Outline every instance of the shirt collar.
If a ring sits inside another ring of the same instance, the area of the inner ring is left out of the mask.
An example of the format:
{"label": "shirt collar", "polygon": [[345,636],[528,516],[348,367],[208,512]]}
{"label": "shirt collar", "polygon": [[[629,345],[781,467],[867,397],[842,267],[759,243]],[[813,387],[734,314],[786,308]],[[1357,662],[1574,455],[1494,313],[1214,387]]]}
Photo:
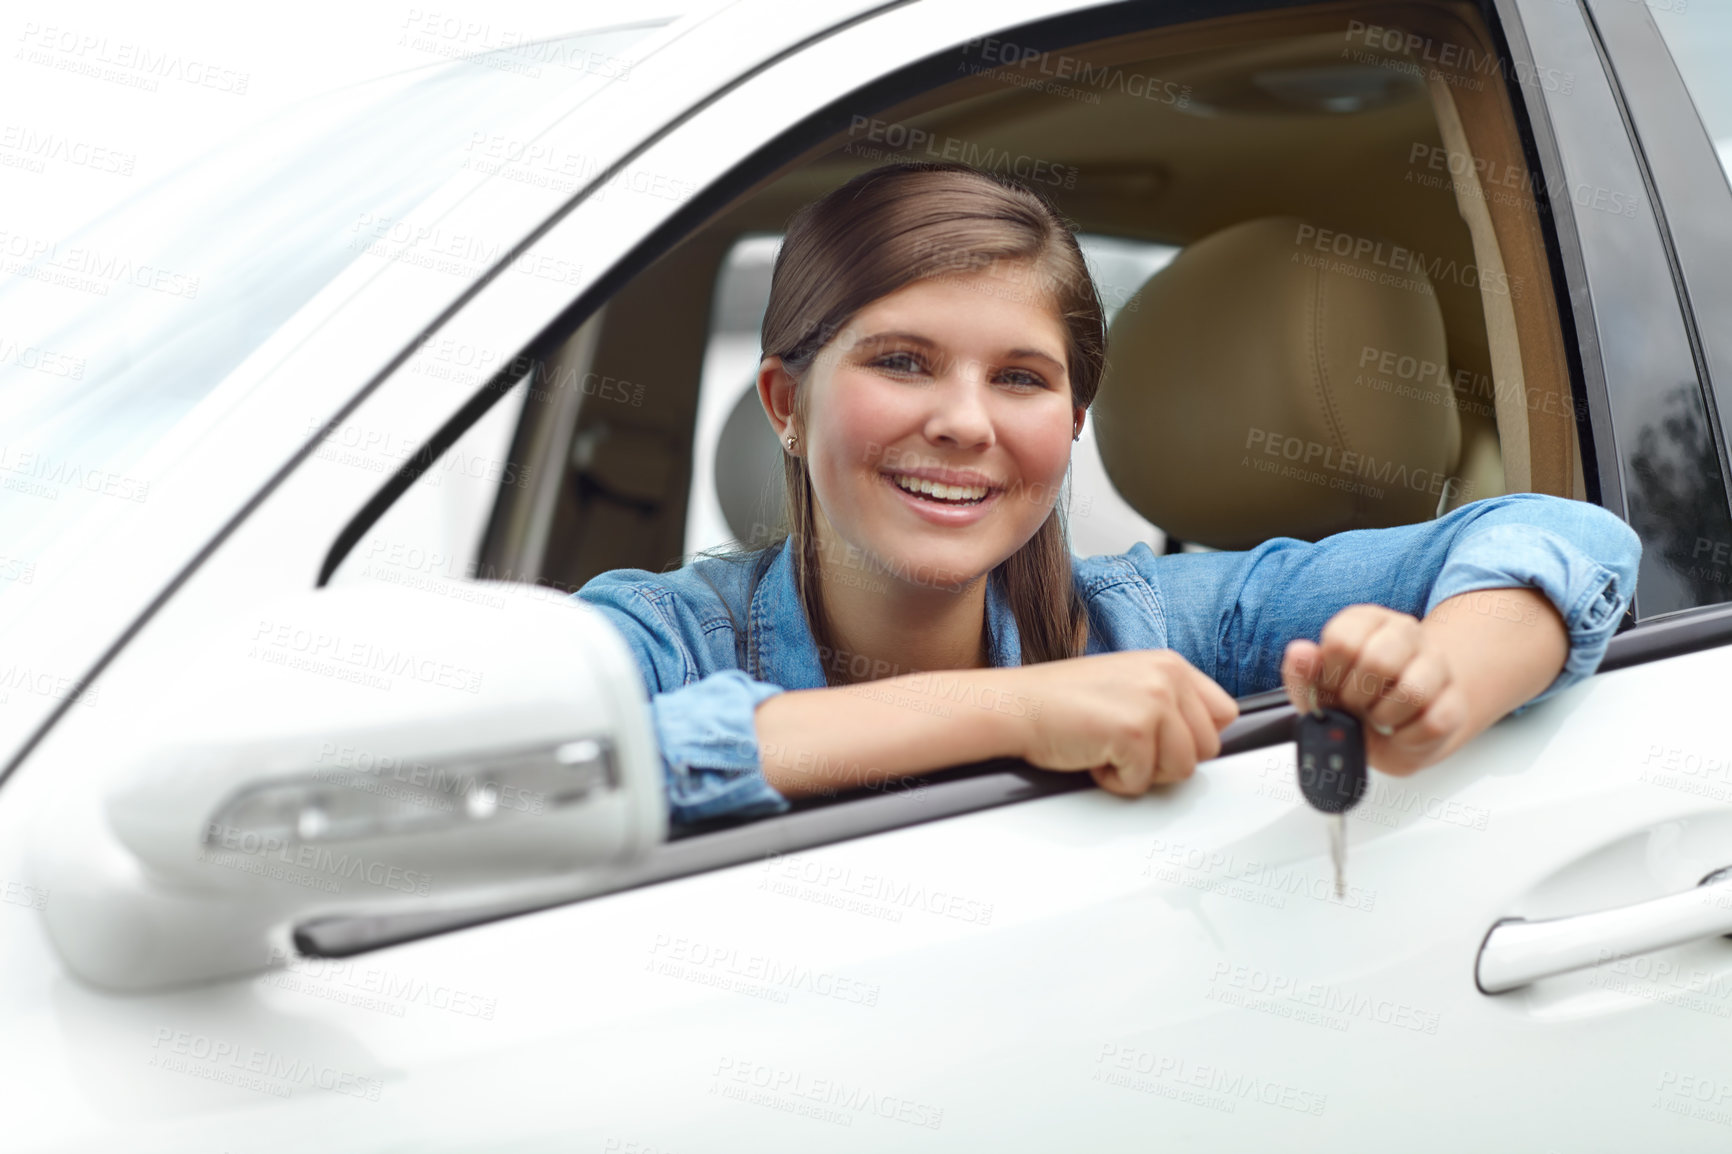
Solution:
{"label": "shirt collar", "polygon": [[[818,651],[797,592],[791,536],[775,547],[776,553],[752,595],[748,632],[751,638],[748,676],[791,690],[826,687],[826,682]],[[997,577],[987,578],[986,603],[990,661],[994,667],[1020,666],[1021,645],[1014,615]]]}

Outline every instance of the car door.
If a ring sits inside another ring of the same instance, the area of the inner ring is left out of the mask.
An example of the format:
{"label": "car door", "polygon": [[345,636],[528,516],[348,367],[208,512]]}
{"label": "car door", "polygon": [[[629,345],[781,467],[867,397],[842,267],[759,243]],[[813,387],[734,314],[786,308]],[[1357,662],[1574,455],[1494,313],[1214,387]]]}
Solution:
{"label": "car door", "polygon": [[[1140,1147],[1155,1140],[1211,1149],[1382,1147],[1394,1135],[1409,1148],[1608,1148],[1646,1138],[1669,1149],[1717,1148],[1718,1126],[1698,1108],[1732,1085],[1717,1054],[1732,957],[1721,940],[1698,941],[1488,997],[1475,984],[1475,958],[1495,922],[1585,913],[1685,891],[1732,854],[1722,799],[1689,788],[1724,745],[1714,695],[1732,660],[1656,626],[1633,629],[1618,668],[1495,728],[1447,763],[1400,782],[1380,777],[1353,822],[1346,896],[1332,896],[1322,821],[1297,803],[1281,708],[1247,713],[1227,754],[1187,784],[1132,802],[999,773],[684,839],[634,888],[572,904],[366,949],[368,930],[254,980],[122,999],[56,974],[45,944],[14,924],[10,997],[40,996],[18,1037],[45,1060],[12,1069],[46,1149],[78,1108],[81,1141],[122,1133],[129,1148],[370,1149],[787,1149]],[[899,7],[810,45],[706,107],[633,158],[636,166],[707,190],[735,171],[739,155],[910,57],[992,35],[1015,36],[1053,4],[983,13],[959,2]],[[350,519],[376,493],[378,472],[312,457],[276,488],[114,662],[110,698],[140,703],[202,614],[245,612],[254,579],[307,584],[360,536]],[[670,227],[680,206],[649,196],[581,202],[524,253],[612,270]],[[526,348],[570,301],[570,294],[499,278],[474,296],[440,331],[495,348]],[[426,444],[455,422],[480,378],[438,387],[391,375],[346,419]],[[4,821],[115,746],[95,725],[61,724],[0,798]],[[1501,12],[1517,60],[1544,68],[1593,56],[1592,32],[1574,11],[1542,3]],[[273,1075],[245,1087],[208,1077],[216,1046],[261,1050]],[[1614,392],[1611,317],[1587,311],[1599,342],[1580,351],[1585,376]],[[1569,274],[1572,308],[1601,307],[1576,295],[1611,275],[1582,257]],[[1626,247],[1665,262],[1651,209]],[[1616,443],[1619,410],[1595,406],[1596,452]],[[1581,118],[1605,133],[1611,89],[1601,82]],[[1560,131],[1543,163],[1582,163]],[[1681,327],[1676,296],[1652,306]],[[1111,19],[1153,19],[1115,6]]]}

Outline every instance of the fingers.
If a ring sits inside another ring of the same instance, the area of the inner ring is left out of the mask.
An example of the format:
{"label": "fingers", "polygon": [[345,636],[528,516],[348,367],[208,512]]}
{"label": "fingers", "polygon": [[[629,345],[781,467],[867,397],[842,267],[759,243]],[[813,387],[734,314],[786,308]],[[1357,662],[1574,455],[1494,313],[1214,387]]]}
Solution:
{"label": "fingers", "polygon": [[[1166,784],[1186,779],[1194,773],[1198,760],[1198,748],[1192,733],[1192,727],[1182,705],[1158,718],[1156,736],[1157,757],[1152,776],[1154,783]],[[1201,711],[1200,702],[1193,702],[1195,709]]]}
{"label": "fingers", "polygon": [[1391,612],[1375,625],[1360,646],[1337,692],[1343,706],[1363,716],[1395,689],[1397,682],[1407,668],[1420,654],[1424,635],[1416,618]]}
{"label": "fingers", "polygon": [[1293,686],[1305,684],[1308,669],[1310,683],[1317,685],[1319,702],[1347,710],[1365,719],[1380,736],[1389,736],[1397,725],[1408,723],[1441,688],[1448,673],[1432,660],[1409,673],[1425,650],[1425,633],[1419,621],[1409,615],[1375,605],[1355,605],[1341,611],[1325,626],[1319,646],[1296,642],[1289,646],[1282,674],[1297,708],[1307,708],[1307,699]]}
{"label": "fingers", "polygon": [[1139,797],[1155,784],[1157,759],[1156,744],[1145,735],[1140,735],[1139,739],[1113,752],[1113,760],[1107,764],[1089,770],[1096,783],[1109,792],[1126,797]]}
{"label": "fingers", "polygon": [[[1357,712],[1381,694],[1384,683],[1381,658],[1391,647],[1390,640],[1378,636],[1393,629],[1391,619],[1399,615],[1379,606],[1355,605],[1338,612],[1325,626],[1320,639],[1321,667],[1317,682],[1323,702]],[[1381,644],[1374,648],[1374,639]]]}
{"label": "fingers", "polygon": [[[1178,717],[1174,720],[1183,724],[1187,730],[1197,762],[1211,759],[1219,755],[1221,749],[1220,730],[1224,723],[1218,724],[1211,713],[1201,686],[1193,679],[1187,679],[1189,683],[1181,687],[1177,697]],[[1213,685],[1212,681],[1199,673],[1195,676]]]}
{"label": "fingers", "polygon": [[[1204,713],[1216,733],[1239,716],[1238,703],[1216,681],[1187,663],[1186,670],[1191,686]],[[1216,741],[1214,752],[1204,754],[1205,758],[1218,756],[1220,744]],[[1202,731],[1199,727],[1197,731],[1200,737]]]}
{"label": "fingers", "polygon": [[1304,710],[1311,706],[1311,687],[1316,686],[1318,703],[1343,709],[1365,720],[1368,761],[1376,768],[1397,775],[1411,773],[1451,753],[1468,715],[1466,695],[1453,683],[1451,669],[1443,654],[1428,645],[1424,628],[1415,618],[1378,605],[1353,605],[1341,611],[1326,624],[1319,642],[1292,641],[1284,654],[1281,677],[1294,708]]}
{"label": "fingers", "polygon": [[[1107,763],[1089,770],[1097,785],[1119,796],[1136,797],[1146,792],[1154,780],[1158,756],[1157,735],[1148,715],[1137,715],[1128,718],[1114,740],[1107,747]],[[1157,685],[1152,713],[1158,718],[1162,698]]]}
{"label": "fingers", "polygon": [[1089,769],[1090,774],[1096,784],[1106,791],[1122,797],[1137,797],[1146,791],[1146,785],[1140,788],[1131,786],[1121,775],[1119,766],[1107,765]]}
{"label": "fingers", "polygon": [[1138,670],[1144,675],[1142,714],[1113,750],[1109,763],[1089,771],[1099,786],[1121,796],[1139,796],[1154,785],[1174,783],[1192,776],[1199,762],[1220,755],[1220,730],[1238,716],[1238,705],[1224,689],[1180,656],[1169,651],[1149,653],[1150,664]]}
{"label": "fingers", "polygon": [[1450,683],[1450,671],[1442,656],[1434,652],[1422,651],[1401,670],[1391,690],[1371,707],[1364,718],[1382,737],[1397,735],[1418,718],[1435,702]]}
{"label": "fingers", "polygon": [[1468,719],[1467,695],[1453,682],[1451,668],[1442,651],[1426,645],[1426,634],[1420,622],[1410,616],[1376,606],[1354,606],[1342,611],[1326,626],[1319,646],[1320,668],[1317,675],[1332,703],[1363,718],[1368,726],[1367,755],[1373,767],[1400,776],[1429,765],[1453,751]]}
{"label": "fingers", "polygon": [[1367,760],[1377,769],[1396,776],[1404,776],[1434,763],[1451,753],[1462,738],[1468,718],[1468,698],[1459,686],[1446,682],[1444,688],[1428,701],[1420,712],[1388,736],[1375,735],[1367,738]]}
{"label": "fingers", "polygon": [[1308,712],[1312,707],[1313,690],[1321,665],[1321,652],[1318,645],[1307,640],[1296,640],[1289,643],[1284,655],[1280,676],[1290,702],[1298,712]]}
{"label": "fingers", "polygon": [[1151,783],[1166,784],[1192,776],[1199,761],[1217,756],[1220,751],[1219,729],[1237,715],[1237,704],[1221,687],[1177,653],[1162,650],[1155,657],[1156,682],[1151,684],[1155,758]]}

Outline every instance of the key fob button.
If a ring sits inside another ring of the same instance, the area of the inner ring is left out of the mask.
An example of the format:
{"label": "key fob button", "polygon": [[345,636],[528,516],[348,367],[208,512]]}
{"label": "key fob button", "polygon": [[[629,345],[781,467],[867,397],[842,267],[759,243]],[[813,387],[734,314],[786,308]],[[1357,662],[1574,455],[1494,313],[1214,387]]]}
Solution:
{"label": "key fob button", "polygon": [[1358,804],[1368,784],[1362,725],[1358,718],[1341,710],[1325,709],[1318,714],[1303,714],[1297,719],[1295,735],[1300,792],[1312,807],[1326,814],[1345,813]]}

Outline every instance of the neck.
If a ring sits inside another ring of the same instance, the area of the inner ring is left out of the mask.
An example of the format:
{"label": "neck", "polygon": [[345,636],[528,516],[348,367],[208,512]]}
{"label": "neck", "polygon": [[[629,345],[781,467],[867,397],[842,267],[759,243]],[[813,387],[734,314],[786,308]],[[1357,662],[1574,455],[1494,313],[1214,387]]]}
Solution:
{"label": "neck", "polygon": [[980,668],[990,665],[986,625],[986,592],[988,576],[983,574],[961,588],[933,587],[904,580],[867,565],[856,567],[830,562],[831,551],[819,550],[819,585],[836,652],[826,664],[833,684],[852,683],[926,670]]}

